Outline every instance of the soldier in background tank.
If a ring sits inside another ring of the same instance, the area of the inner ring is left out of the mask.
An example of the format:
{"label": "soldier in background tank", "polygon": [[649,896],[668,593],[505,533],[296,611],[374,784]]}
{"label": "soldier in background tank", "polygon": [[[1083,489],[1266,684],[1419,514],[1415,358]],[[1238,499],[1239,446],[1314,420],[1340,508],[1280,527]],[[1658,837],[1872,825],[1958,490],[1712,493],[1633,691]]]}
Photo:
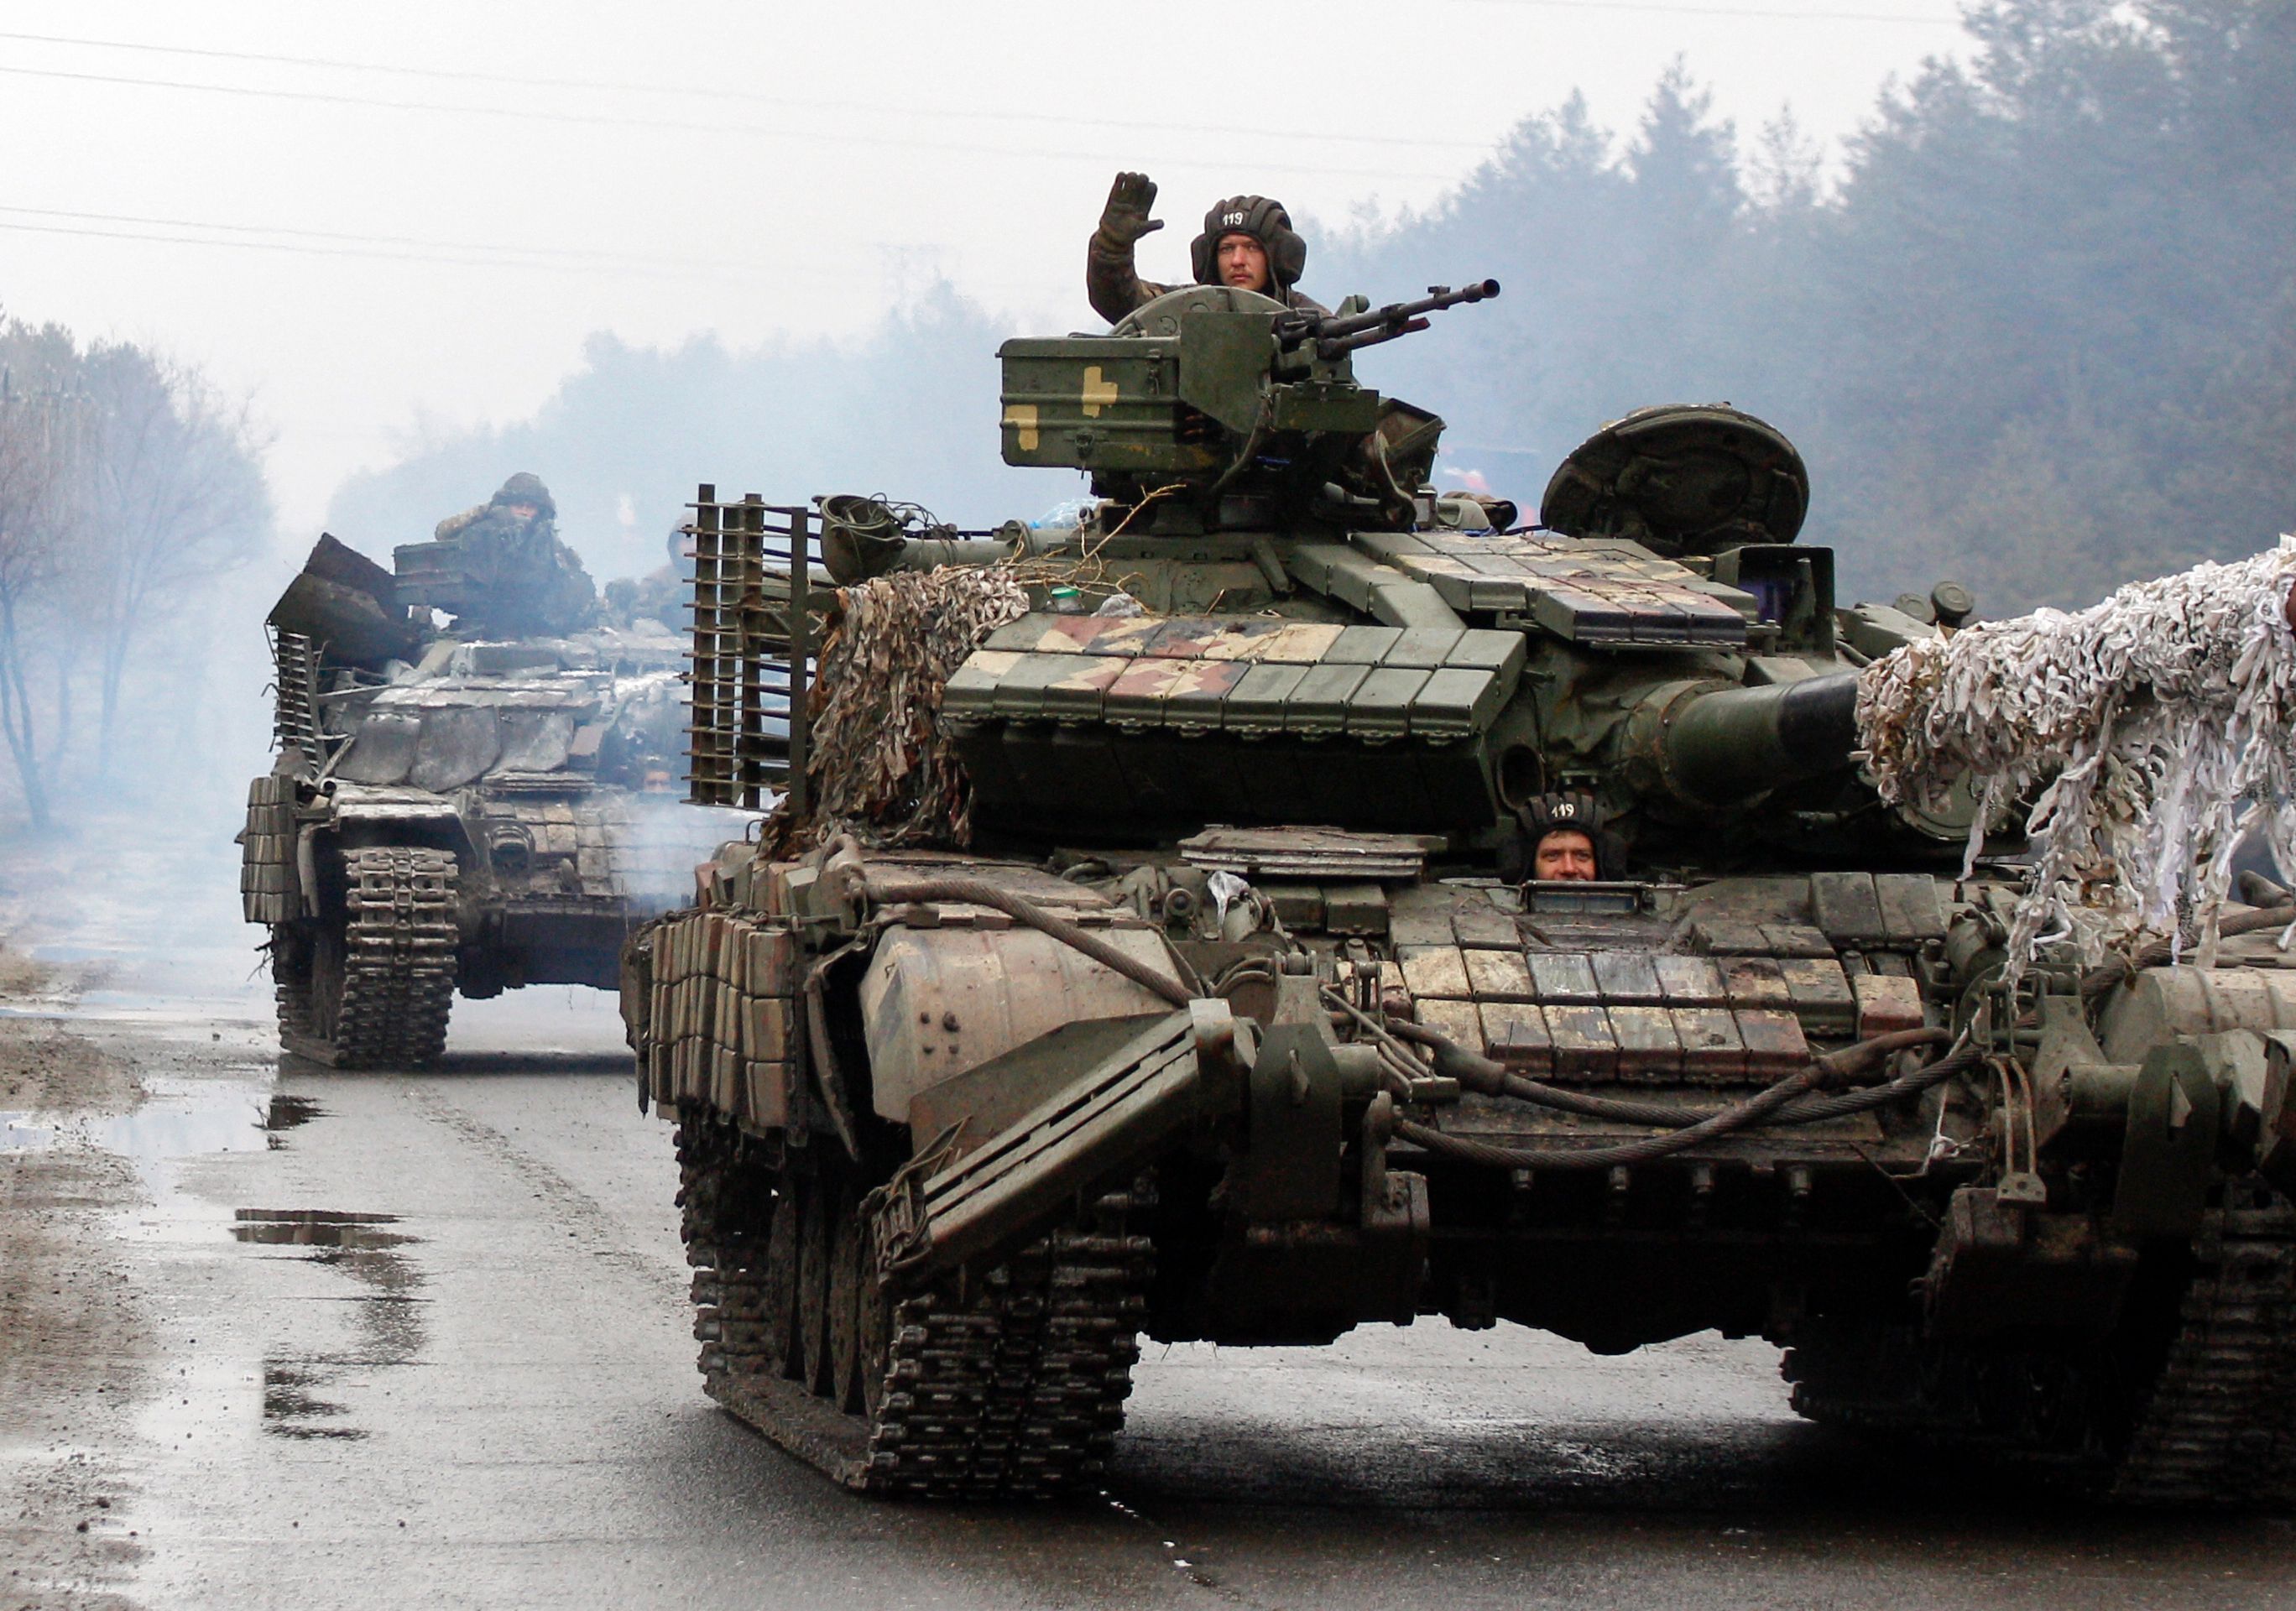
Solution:
{"label": "soldier in background tank", "polygon": [[694,573],[693,542],[680,530],[673,529],[665,537],[666,563],[640,577],[611,580],[603,590],[602,614],[609,626],[627,630],[641,622],[652,622],[676,632],[687,625],[686,604]]}
{"label": "soldier in background tank", "polygon": [[432,543],[401,546],[394,557],[405,601],[442,609],[455,617],[458,632],[475,636],[497,637],[568,634],[596,624],[597,592],[578,555],[556,536],[554,502],[539,477],[521,471],[510,477],[486,503],[438,522]]}
{"label": "soldier in background tank", "polygon": [[[1207,213],[1202,230],[1191,244],[1191,266],[1197,284],[1227,286],[1274,298],[1294,308],[1322,312],[1322,307],[1295,289],[1306,262],[1306,241],[1293,230],[1287,210],[1273,199],[1248,194],[1225,199]],[[1158,186],[1144,174],[1123,172],[1116,176],[1102,218],[1088,244],[1086,286],[1091,305],[1112,324],[1173,287],[1140,279],[1134,262],[1136,241],[1164,225],[1151,217]]]}

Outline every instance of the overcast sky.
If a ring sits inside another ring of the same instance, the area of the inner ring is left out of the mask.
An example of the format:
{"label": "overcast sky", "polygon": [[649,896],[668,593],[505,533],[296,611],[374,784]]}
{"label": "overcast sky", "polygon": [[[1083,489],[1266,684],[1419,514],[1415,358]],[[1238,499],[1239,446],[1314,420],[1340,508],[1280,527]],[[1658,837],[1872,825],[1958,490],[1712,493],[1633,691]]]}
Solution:
{"label": "overcast sky", "polygon": [[1310,5],[1062,3],[812,4],[386,0],[367,4],[4,0],[0,15],[0,313],[160,345],[248,396],[274,441],[270,466],[289,546],[307,538],[346,473],[387,462],[422,431],[527,415],[575,364],[589,331],[662,345],[708,331],[741,348],[784,333],[844,334],[941,276],[980,301],[1053,331],[1082,326],[1081,246],[1119,166],[1156,176],[1168,227],[1142,248],[1149,275],[1184,279],[1185,245],[1210,200],[1242,189],[1279,195],[1304,222],[1431,203],[1518,119],[1583,91],[1600,123],[1629,130],[1654,78],[1678,55],[1747,136],[1786,106],[1821,141],[1854,132],[1885,80],[1962,46],[1957,0],[1332,0]]}

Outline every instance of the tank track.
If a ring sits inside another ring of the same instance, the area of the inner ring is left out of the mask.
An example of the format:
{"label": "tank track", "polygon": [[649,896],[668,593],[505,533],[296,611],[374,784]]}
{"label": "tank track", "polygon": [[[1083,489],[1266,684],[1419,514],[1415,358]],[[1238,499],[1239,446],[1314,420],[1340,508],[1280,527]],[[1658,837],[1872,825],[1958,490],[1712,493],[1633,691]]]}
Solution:
{"label": "tank track", "polygon": [[2296,1489],[2296,1206],[2260,1187],[2244,1194],[2252,1200],[2210,1212],[2195,1243],[2196,1270],[2181,1304],[2179,1327],[2107,1492],[2115,1501],[2151,1507],[2286,1504]]}
{"label": "tank track", "polygon": [[276,925],[272,928],[271,957],[278,1029],[282,1044],[293,1051],[299,1041],[307,1042],[312,1037],[314,989],[311,965],[305,941],[289,925]]}
{"label": "tank track", "polygon": [[2055,1469],[2113,1502],[2144,1509],[2284,1507],[2296,1501],[2296,1205],[2251,1182],[2234,1187],[2230,1203],[2209,1213],[2194,1244],[2194,1265],[2146,1385],[2123,1362],[2030,1354],[1980,1356],[1970,1351],[1919,1347],[1910,1337],[1865,1336],[1848,1346],[1796,1346],[1784,1362],[1796,1411],[1813,1420],[1866,1432],[1894,1434],[2000,1456],[2024,1466]]}
{"label": "tank track", "polygon": [[299,1055],[342,1068],[418,1067],[436,1061],[443,1053],[455,990],[457,943],[455,859],[449,851],[388,846],[352,851],[345,858],[347,882],[341,993],[332,1035],[320,1033],[313,974],[306,956],[299,966],[274,967],[282,1043]]}
{"label": "tank track", "polygon": [[[886,1299],[865,1263],[853,1288],[856,1381],[807,1358],[803,1261],[797,1283],[775,1280],[775,1216],[798,1213],[800,1190],[853,1196],[826,1158],[804,1186],[756,1159],[753,1144],[688,1108],[678,1127],[682,1210],[706,1391],[728,1411],[857,1492],[935,1499],[1049,1498],[1094,1484],[1106,1467],[1123,1419],[1152,1262],[1150,1239],[1127,1231],[1128,1220],[1153,1205],[1147,1181],[1094,1198],[1075,1223],[1054,1231],[961,1288],[951,1283]],[[836,1296],[834,1259],[819,1262],[812,1276]]]}

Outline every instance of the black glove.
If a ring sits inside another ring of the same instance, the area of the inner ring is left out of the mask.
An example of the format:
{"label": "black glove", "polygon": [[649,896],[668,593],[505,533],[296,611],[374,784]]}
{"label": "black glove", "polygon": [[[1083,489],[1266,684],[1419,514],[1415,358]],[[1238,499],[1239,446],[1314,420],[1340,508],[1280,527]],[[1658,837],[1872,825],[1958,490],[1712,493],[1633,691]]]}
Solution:
{"label": "black glove", "polygon": [[1122,171],[1116,176],[1099,226],[1100,233],[1113,244],[1128,247],[1145,235],[1163,227],[1163,223],[1149,217],[1158,192],[1155,183],[1144,174]]}

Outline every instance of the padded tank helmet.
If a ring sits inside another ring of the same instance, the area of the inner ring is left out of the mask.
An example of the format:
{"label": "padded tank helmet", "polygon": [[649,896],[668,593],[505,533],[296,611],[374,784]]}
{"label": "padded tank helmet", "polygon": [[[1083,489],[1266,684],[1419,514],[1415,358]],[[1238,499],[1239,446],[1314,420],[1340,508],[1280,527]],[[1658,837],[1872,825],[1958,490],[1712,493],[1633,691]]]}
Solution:
{"label": "padded tank helmet", "polygon": [[1257,240],[1267,253],[1275,290],[1287,290],[1297,283],[1304,269],[1307,249],[1305,240],[1293,230],[1287,210],[1280,201],[1262,196],[1246,194],[1227,198],[1217,203],[1205,216],[1203,229],[1191,244],[1191,263],[1198,284],[1218,284],[1218,244],[1224,235],[1242,233]]}
{"label": "padded tank helmet", "polygon": [[1502,873],[1513,880],[1529,877],[1538,845],[1550,832],[1575,831],[1585,835],[1595,851],[1598,878],[1613,881],[1624,876],[1625,849],[1618,836],[1607,830],[1602,807],[1592,796],[1576,791],[1543,794],[1516,809],[1520,835],[1501,855]]}

